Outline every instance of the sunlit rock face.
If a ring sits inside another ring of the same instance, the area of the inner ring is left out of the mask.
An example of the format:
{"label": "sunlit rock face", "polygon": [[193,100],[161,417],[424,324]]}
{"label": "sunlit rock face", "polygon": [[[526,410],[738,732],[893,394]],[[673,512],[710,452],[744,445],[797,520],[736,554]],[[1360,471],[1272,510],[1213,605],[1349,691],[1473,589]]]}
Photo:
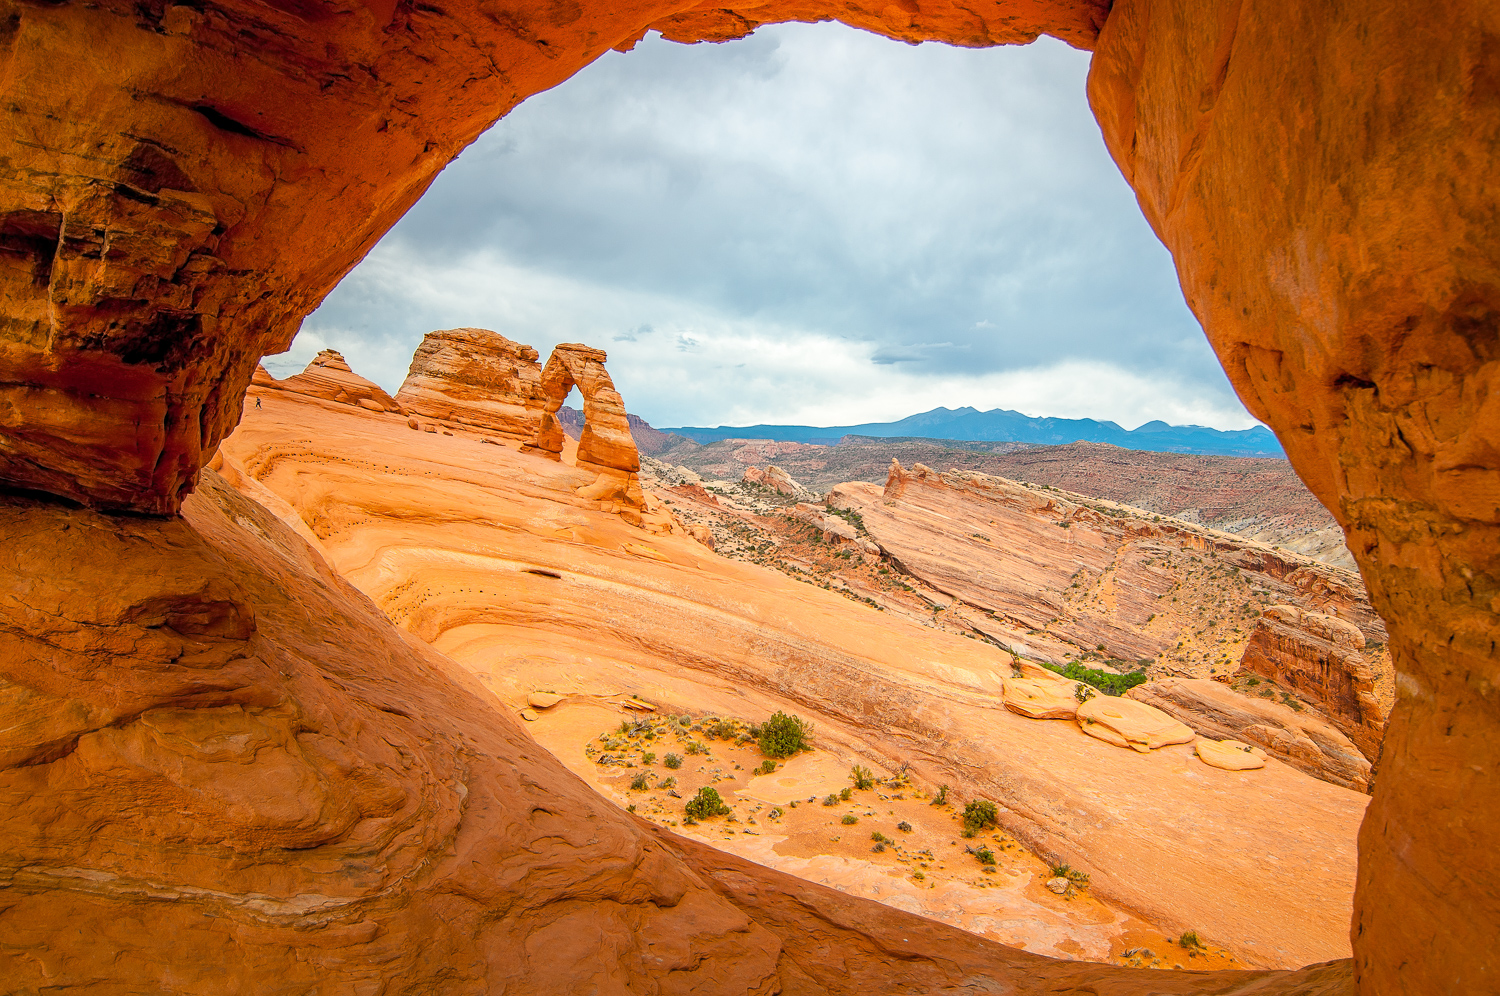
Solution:
{"label": "sunlit rock face", "polygon": [[1494,938],[1500,930],[1500,893],[1463,887],[1459,868],[1492,868],[1500,740],[1500,395],[1500,231],[1492,182],[1500,157],[1500,17],[1492,4],[1466,2],[1402,5],[1310,3],[1261,8],[1229,2],[1188,6],[1156,0],[1118,0],[1098,43],[1088,92],[1108,145],[1155,230],[1173,253],[1185,294],[1246,406],[1276,430],[1298,472],[1344,527],[1377,609],[1389,624],[1400,695],[1387,732],[1374,802],[1362,829],[1360,881],[1353,932],[1360,992],[1386,994],[1494,989],[1500,982]]}
{"label": "sunlit rock face", "polygon": [[555,348],[540,376],[541,390],[545,398],[545,407],[537,435],[529,449],[554,457],[561,455],[565,431],[556,414],[575,386],[583,399],[583,427],[580,433],[576,458],[579,466],[607,473],[633,475],[640,470],[639,456],[622,399],[604,365],[608,354],[603,350],[576,343],[564,343]]}
{"label": "sunlit rock face", "polygon": [[172,514],[195,483],[199,467],[234,423],[259,356],[286,348],[303,318],[462,148],[523,98],[559,83],[612,46],[626,46],[653,24],[678,41],[739,37],[763,22],[833,18],[896,38],[978,46],[1030,40],[1043,31],[1096,52],[1088,93],[1111,150],[1177,265],[1185,293],[1246,405],[1275,429],[1299,473],[1338,517],[1390,632],[1403,690],[1387,735],[1380,782],[1362,837],[1361,885],[1353,933],[1362,993],[1493,990],[1500,893],[1467,884],[1467,870],[1490,868],[1500,746],[1500,347],[1500,251],[1493,180],[1500,157],[1500,25],[1493,4],[1474,2],[1247,4],[1119,0],[1107,14],[1099,2],[817,4],[785,1],[699,11],[686,3],[388,3],[162,5],[106,3],[14,6],[0,28],[6,167],[0,179],[0,482],[107,509]]}
{"label": "sunlit rock face", "polygon": [[542,392],[537,350],[485,329],[465,328],[427,333],[414,355],[407,376],[396,399],[414,415],[523,442],[535,435],[540,424],[545,396]]}
{"label": "sunlit rock face", "polygon": [[399,404],[378,385],[354,372],[341,354],[334,350],[326,349],[319,352],[303,372],[281,381],[274,380],[262,366],[257,366],[252,379],[252,384],[271,389],[286,390],[337,403],[352,405],[374,412],[405,413]]}

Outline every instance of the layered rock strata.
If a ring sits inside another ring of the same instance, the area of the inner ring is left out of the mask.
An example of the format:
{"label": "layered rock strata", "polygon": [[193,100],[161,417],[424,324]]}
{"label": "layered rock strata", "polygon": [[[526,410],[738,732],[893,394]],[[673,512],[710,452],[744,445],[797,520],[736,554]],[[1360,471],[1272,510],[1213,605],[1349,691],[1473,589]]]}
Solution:
{"label": "layered rock strata", "polygon": [[1359,791],[1366,791],[1370,785],[1372,764],[1357,745],[1331,722],[1305,711],[1298,711],[1278,702],[1233,691],[1220,682],[1203,679],[1166,678],[1141,685],[1126,693],[1129,697],[1167,712],[1202,736],[1250,742],[1280,760],[1320,778]]}
{"label": "layered rock strata", "polygon": [[909,471],[894,461],[884,490],[861,482],[837,486],[828,496],[830,505],[859,513],[863,527],[891,564],[973,609],[973,627],[1022,656],[1058,663],[1096,650],[1118,661],[1155,660],[1178,670],[1229,675],[1238,665],[1259,605],[1291,603],[1346,618],[1349,625],[1377,641],[1386,638],[1385,626],[1370,605],[1357,575],[1248,540],[1100,500],[970,472],[937,473],[919,464]]}
{"label": "layered rock strata", "polygon": [[768,488],[780,494],[801,499],[809,499],[815,497],[811,492],[780,467],[768,464],[764,470],[754,466],[747,466],[742,475],[743,481]]}
{"label": "layered rock strata", "polygon": [[1265,609],[1247,645],[1241,663],[1242,673],[1256,675],[1292,689],[1316,702],[1369,759],[1376,760],[1385,731],[1385,717],[1375,696],[1373,671],[1361,653],[1367,644],[1362,630],[1339,618],[1290,606],[1278,605]]}
{"label": "layered rock strata", "polygon": [[519,441],[530,441],[539,429],[545,400],[537,351],[531,346],[517,343],[486,329],[461,328],[428,333],[415,351],[408,374],[395,398],[411,414]]}
{"label": "layered rock strata", "polygon": [[406,415],[401,405],[378,385],[355,373],[340,353],[329,348],[319,352],[303,372],[281,381],[275,380],[259,365],[252,380],[252,387],[270,390],[286,390],[337,403],[357,406],[373,412],[385,412]]}

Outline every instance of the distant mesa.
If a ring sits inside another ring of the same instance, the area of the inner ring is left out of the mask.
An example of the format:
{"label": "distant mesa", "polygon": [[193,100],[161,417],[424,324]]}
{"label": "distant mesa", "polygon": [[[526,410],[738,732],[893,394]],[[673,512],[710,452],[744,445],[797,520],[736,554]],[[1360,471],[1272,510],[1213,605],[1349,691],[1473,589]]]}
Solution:
{"label": "distant mesa", "polygon": [[1130,431],[1111,421],[1031,417],[1015,411],[996,409],[984,413],[968,406],[954,410],[941,407],[897,421],[828,427],[797,425],[771,425],[669,428],[662,431],[706,444],[725,439],[753,439],[833,445],[849,435],[883,438],[902,437],[970,441],[1010,441],[1040,445],[1057,445],[1082,442],[1106,443],[1130,449],[1211,455],[1283,457],[1284,452],[1273,433],[1260,425],[1246,430],[1221,430],[1200,426],[1173,426],[1156,419]]}
{"label": "distant mesa", "polygon": [[343,356],[335,350],[326,349],[319,352],[303,372],[280,381],[273,378],[263,367],[258,365],[252,379],[252,387],[269,390],[282,390],[363,408],[370,411],[406,414],[401,405],[378,385],[353,372]]}

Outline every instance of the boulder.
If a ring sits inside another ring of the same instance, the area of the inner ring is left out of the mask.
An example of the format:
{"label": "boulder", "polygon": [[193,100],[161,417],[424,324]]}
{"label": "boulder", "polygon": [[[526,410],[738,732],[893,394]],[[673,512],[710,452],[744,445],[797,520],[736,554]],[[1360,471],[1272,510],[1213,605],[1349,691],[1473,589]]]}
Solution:
{"label": "boulder", "polygon": [[1194,742],[1195,753],[1205,763],[1211,766],[1228,770],[1249,770],[1263,768],[1266,762],[1266,754],[1264,750],[1233,740],[1218,741],[1207,738],[1200,738]]}
{"label": "boulder", "polygon": [[564,696],[548,692],[532,692],[527,696],[528,705],[534,708],[543,710],[548,709],[562,701]]}
{"label": "boulder", "polygon": [[1076,683],[1038,678],[1011,678],[1004,680],[1002,698],[1005,708],[1020,715],[1035,719],[1073,719],[1077,715],[1079,704],[1074,693]]}
{"label": "boulder", "polygon": [[1085,733],[1118,746],[1131,748],[1143,753],[1167,745],[1189,743],[1197,736],[1192,730],[1163,711],[1128,698],[1097,695],[1077,707],[1076,719]]}

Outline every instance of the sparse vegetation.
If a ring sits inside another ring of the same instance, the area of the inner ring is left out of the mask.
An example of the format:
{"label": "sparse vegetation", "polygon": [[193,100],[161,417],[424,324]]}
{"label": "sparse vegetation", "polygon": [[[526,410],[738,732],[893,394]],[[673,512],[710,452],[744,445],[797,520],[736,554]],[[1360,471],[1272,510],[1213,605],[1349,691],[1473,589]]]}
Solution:
{"label": "sparse vegetation", "polygon": [[1206,947],[1195,930],[1189,930],[1182,934],[1177,943],[1185,949],[1191,950],[1202,950]]}
{"label": "sparse vegetation", "polygon": [[947,804],[947,798],[948,786],[945,784],[940,786],[938,791],[931,800],[930,805],[937,806],[943,806]]}
{"label": "sparse vegetation", "polygon": [[907,833],[912,832],[912,825],[906,821],[902,821],[897,824],[897,830]]}
{"label": "sparse vegetation", "polygon": [[854,825],[858,823],[858,817],[851,813],[852,814],[845,814],[842,818],[841,823],[845,825]]}
{"label": "sparse vegetation", "polygon": [[673,753],[667,753],[664,758],[664,763],[667,768],[675,770],[680,768],[682,764],[682,759],[680,755]]}
{"label": "sparse vegetation", "polygon": [[851,770],[850,776],[855,789],[866,791],[872,789],[874,784],[872,772],[862,765],[855,764]]}
{"label": "sparse vegetation", "polygon": [[996,859],[991,849],[986,846],[982,846],[973,852],[976,858],[981,865],[992,866],[996,864]]}
{"label": "sparse vegetation", "polygon": [[629,787],[633,791],[644,791],[648,789],[649,783],[647,774],[643,772],[636,775],[632,780]]}
{"label": "sparse vegetation", "polygon": [[642,763],[648,766],[655,763],[657,755],[653,752],[643,752],[642,757]]}
{"label": "sparse vegetation", "polygon": [[840,800],[838,795],[835,793],[831,793],[823,799],[822,804],[826,807],[837,806]]}
{"label": "sparse vegetation", "polygon": [[811,724],[805,722],[799,717],[778,711],[760,727],[758,741],[761,752],[769,758],[786,758],[802,751],[810,750]]}
{"label": "sparse vegetation", "polygon": [[756,773],[762,775],[774,773],[777,767],[775,759],[767,759],[756,769]]}
{"label": "sparse vegetation", "polygon": [[705,786],[698,791],[697,795],[685,804],[685,816],[692,820],[703,820],[714,816],[727,814],[731,811],[714,788]]}

